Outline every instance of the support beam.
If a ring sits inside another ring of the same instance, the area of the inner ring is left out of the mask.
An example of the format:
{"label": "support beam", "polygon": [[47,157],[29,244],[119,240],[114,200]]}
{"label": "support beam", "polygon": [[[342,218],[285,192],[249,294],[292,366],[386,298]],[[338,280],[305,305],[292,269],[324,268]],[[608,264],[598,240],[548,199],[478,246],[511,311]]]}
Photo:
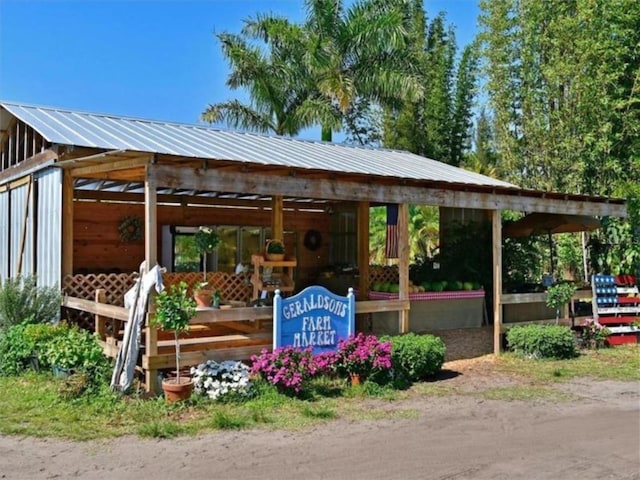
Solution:
{"label": "support beam", "polygon": [[346,180],[322,179],[307,179],[302,177],[262,175],[255,172],[248,173],[238,172],[218,172],[214,170],[204,170],[166,165],[155,165],[150,175],[160,187],[183,188],[202,190],[252,193],[266,195],[284,195],[332,200],[367,201],[374,203],[403,203],[492,210],[501,209],[567,214],[626,217],[627,213],[625,202],[589,201],[585,198],[571,200],[569,195],[564,196],[498,188],[494,191],[478,192],[396,184],[382,184],[378,182],[359,182]]}
{"label": "support beam", "polygon": [[501,297],[502,293],[502,233],[501,216],[499,210],[492,210],[492,253],[493,275],[493,314],[494,336],[494,354],[498,356],[501,352],[501,337],[502,315],[502,301]]}
{"label": "support beam", "polygon": [[[406,202],[398,205],[398,248],[399,262],[398,266],[399,272],[399,301],[409,301],[409,270],[410,256],[409,233],[409,227],[408,223],[409,215],[409,206]],[[409,309],[404,309],[399,312],[399,333],[405,333],[409,331]]]}
{"label": "support beam", "polygon": [[157,262],[157,190],[155,181],[149,178],[148,171],[144,186],[145,210],[145,252],[146,268],[148,272]]}
{"label": "support beam", "polygon": [[[29,177],[29,181],[27,185],[27,189],[24,213],[22,220],[21,235],[20,239],[19,252],[18,263],[16,271],[17,275],[22,275],[22,268],[25,251],[26,236],[28,227],[29,211],[31,200],[33,184],[33,177]],[[29,272],[30,274],[34,272]]]}
{"label": "support beam", "polygon": [[358,203],[357,222],[357,250],[359,278],[359,291],[358,300],[368,300],[368,295],[370,287],[369,280],[370,282],[369,261],[370,254],[369,247],[369,232],[370,210],[370,206],[369,202],[363,201]]}
{"label": "support beam", "polygon": [[278,239],[284,241],[283,211],[283,199],[282,195],[274,195],[272,199],[271,224],[271,235],[272,239]]}
{"label": "support beam", "polygon": [[62,277],[73,274],[73,249],[74,235],[73,237],[74,210],[73,199],[74,201],[73,178],[68,172],[63,172],[62,189]]}
{"label": "support beam", "polygon": [[92,165],[77,167],[72,169],[72,173],[74,177],[82,177],[84,176],[129,169],[144,166],[150,161],[150,157],[147,155],[139,157],[100,163]]}

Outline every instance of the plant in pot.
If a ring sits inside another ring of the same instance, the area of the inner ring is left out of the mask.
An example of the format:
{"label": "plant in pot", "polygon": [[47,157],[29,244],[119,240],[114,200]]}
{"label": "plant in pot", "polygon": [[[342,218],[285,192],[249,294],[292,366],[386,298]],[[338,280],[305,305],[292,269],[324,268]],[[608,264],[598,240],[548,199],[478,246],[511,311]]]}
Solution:
{"label": "plant in pot", "polygon": [[172,285],[169,290],[162,291],[156,298],[156,311],[152,321],[154,325],[165,331],[173,331],[175,342],[176,377],[163,380],[162,385],[165,396],[169,403],[189,398],[194,385],[190,377],[180,378],[180,352],[179,335],[187,329],[190,321],[196,314],[196,304],[194,299],[187,294],[187,285],[184,281],[177,285]]}
{"label": "plant in pot", "polygon": [[198,306],[207,307],[211,306],[211,300],[214,295],[214,291],[210,289],[207,280],[207,256],[216,249],[220,242],[218,234],[210,227],[199,227],[194,236],[195,246],[203,257],[203,282],[199,283],[194,290],[194,297]]}
{"label": "plant in pot", "polygon": [[272,261],[280,261],[284,260],[285,254],[285,248],[283,242],[280,240],[274,239],[268,241],[266,247],[266,254],[267,260]]}

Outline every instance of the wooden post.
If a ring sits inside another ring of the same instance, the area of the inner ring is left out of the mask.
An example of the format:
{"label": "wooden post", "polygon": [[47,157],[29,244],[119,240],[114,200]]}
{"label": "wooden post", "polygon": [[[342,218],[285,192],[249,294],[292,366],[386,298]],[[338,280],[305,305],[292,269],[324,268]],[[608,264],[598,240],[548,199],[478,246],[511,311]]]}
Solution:
{"label": "wooden post", "polygon": [[24,254],[26,239],[26,235],[28,223],[29,212],[29,208],[31,197],[32,188],[33,180],[33,176],[29,176],[29,183],[28,181],[24,215],[23,213],[21,235],[19,249],[19,255],[17,267],[16,272],[18,275],[22,275],[22,269]]}
{"label": "wooden post", "polygon": [[283,212],[283,197],[280,195],[274,195],[272,198],[271,227],[271,239],[278,239],[284,241]]}
{"label": "wooden post", "polygon": [[[409,300],[409,270],[410,256],[409,233],[408,216],[409,206],[405,202],[398,205],[398,246],[399,262],[398,266],[399,272],[399,300]],[[399,313],[399,333],[405,333],[409,331],[409,310],[401,310]]]}
{"label": "wooden post", "polygon": [[[95,333],[99,338],[101,340],[106,341],[106,318],[100,315],[96,314],[95,317]],[[106,293],[104,289],[96,289],[95,294],[95,303],[106,303]]]}
{"label": "wooden post", "polygon": [[492,248],[493,270],[493,313],[494,335],[494,355],[500,355],[501,351],[501,337],[502,315],[501,295],[502,293],[502,230],[500,210],[492,210]]}
{"label": "wooden post", "polygon": [[369,261],[369,224],[370,206],[369,202],[361,201],[358,205],[358,228],[357,233],[358,251],[359,290],[359,294],[358,298],[366,301],[369,297],[370,282]]}
{"label": "wooden post", "polygon": [[[357,252],[359,279],[357,300],[369,300],[370,281],[369,258],[370,253],[369,248],[369,229],[370,207],[369,202],[363,201],[358,203],[357,222]],[[356,315],[356,331],[368,331],[371,327],[370,321],[371,315],[370,313]]]}
{"label": "wooden post", "polygon": [[[145,271],[147,272],[156,265],[157,261],[157,190],[155,181],[150,178],[150,172],[155,168],[154,165],[147,165],[144,189],[145,201],[145,258],[146,266]],[[158,354],[158,329],[150,324],[151,311],[156,309],[150,307],[145,320],[145,355],[152,357]],[[158,373],[158,369],[147,369],[145,372],[145,389],[159,394],[159,387],[157,379]],[[154,305],[153,300],[154,296],[152,293],[149,300],[152,306]]]}
{"label": "wooden post", "polygon": [[74,245],[73,226],[74,208],[73,201],[74,197],[73,184],[73,178],[70,172],[63,170],[62,193],[62,277],[73,274],[73,250]]}

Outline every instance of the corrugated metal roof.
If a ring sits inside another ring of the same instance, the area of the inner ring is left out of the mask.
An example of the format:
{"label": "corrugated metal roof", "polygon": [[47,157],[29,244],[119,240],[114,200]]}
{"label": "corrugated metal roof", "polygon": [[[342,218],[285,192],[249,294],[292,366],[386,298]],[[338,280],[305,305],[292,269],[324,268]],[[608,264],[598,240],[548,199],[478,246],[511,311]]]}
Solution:
{"label": "corrugated metal roof", "polygon": [[9,112],[38,131],[47,141],[58,144],[114,150],[127,150],[199,158],[227,160],[277,166],[430,181],[493,187],[519,188],[511,184],[404,151],[363,147],[218,129],[205,126],[156,121],[5,102],[0,102],[1,106]]}

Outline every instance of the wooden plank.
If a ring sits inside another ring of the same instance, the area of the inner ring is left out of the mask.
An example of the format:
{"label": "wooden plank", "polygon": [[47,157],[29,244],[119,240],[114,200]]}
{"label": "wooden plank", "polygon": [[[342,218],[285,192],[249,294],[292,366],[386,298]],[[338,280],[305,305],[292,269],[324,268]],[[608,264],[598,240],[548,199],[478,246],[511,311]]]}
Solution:
{"label": "wooden plank", "polygon": [[53,150],[46,150],[36,154],[26,160],[19,165],[9,169],[0,172],[0,183],[5,183],[18,178],[26,176],[35,171],[44,168],[45,165],[49,164],[53,164],[58,155]]}
{"label": "wooden plank", "polygon": [[[502,305],[511,304],[538,303],[545,303],[547,294],[543,291],[538,293],[522,293],[502,294]],[[591,290],[577,290],[571,299],[584,299],[591,298],[592,294]]]}
{"label": "wooden plank", "polygon": [[500,355],[501,349],[502,299],[501,301],[502,289],[502,227],[500,210],[492,210],[492,248],[493,274],[493,312],[494,334],[494,355]]}
{"label": "wooden plank", "polygon": [[[270,343],[273,337],[271,333],[264,333],[249,334],[245,335],[239,334],[230,334],[213,336],[188,338],[182,338],[179,340],[181,352],[195,351],[184,347],[207,347],[199,349],[204,350],[213,349],[217,345],[232,343],[241,346],[246,346],[258,343]],[[175,354],[175,340],[158,340],[158,349],[170,347]]]}
{"label": "wooden plank", "polygon": [[197,169],[190,169],[167,165],[154,165],[149,173],[159,186],[174,188],[183,188],[269,195],[282,195],[333,200],[364,201],[386,203],[403,203],[451,207],[489,209],[505,209],[553,213],[627,217],[626,204],[581,200],[536,197],[534,193],[516,190],[508,194],[505,189],[496,189],[487,193],[397,184],[389,185],[373,182],[371,177],[366,177],[366,181],[358,182],[333,179],[308,179],[299,177],[262,175],[254,173],[205,171]]}
{"label": "wooden plank", "polygon": [[[193,352],[188,352],[180,356],[180,364],[185,366],[196,365],[210,359],[220,362],[226,360],[247,360],[253,355],[259,355],[263,348],[271,349],[271,342],[260,345],[242,347],[222,348],[213,350]],[[143,368],[148,372],[152,369],[157,372],[158,369],[175,368],[175,353],[160,355],[144,355],[142,361]]]}
{"label": "wooden plank", "polygon": [[73,247],[74,237],[73,233],[74,201],[73,197],[74,193],[73,178],[69,172],[63,172],[62,191],[62,278],[73,273]]}
{"label": "wooden plank", "polygon": [[16,273],[21,276],[22,272],[22,268],[24,255],[27,228],[28,224],[29,210],[32,189],[33,183],[33,177],[29,176],[29,181],[27,185],[27,189],[25,206],[24,213],[22,220],[21,237],[20,236],[19,255],[17,269]]}
{"label": "wooden plank", "polygon": [[150,178],[147,171],[144,187],[145,199],[145,256],[147,272],[157,264],[157,193],[156,184],[154,180]]}
{"label": "wooden plank", "polygon": [[358,205],[357,220],[358,224],[357,229],[357,249],[359,277],[359,290],[358,299],[363,300],[368,299],[368,294],[370,287],[369,282],[370,278],[369,269],[369,259],[370,255],[369,246],[369,232],[370,210],[370,203],[362,200]]}
{"label": "wooden plank", "polygon": [[95,301],[78,298],[76,297],[64,296],[62,302],[63,307],[84,311],[96,315],[104,316],[105,317],[124,321],[128,321],[128,309],[118,306],[100,303],[96,303]]}
{"label": "wooden plank", "polygon": [[243,307],[245,308],[217,309],[198,309],[195,316],[190,323],[198,324],[243,321],[269,320],[273,318],[273,311],[272,307]]}
{"label": "wooden plank", "polygon": [[383,312],[396,312],[404,310],[409,310],[410,306],[410,300],[370,300],[368,301],[360,301],[356,302],[356,314]]}
{"label": "wooden plank", "polygon": [[[102,340],[106,340],[106,317],[105,317],[96,313],[95,318],[95,324],[94,333]],[[105,304],[106,302],[106,291],[103,289],[96,289],[95,294],[95,302]]]}
{"label": "wooden plank", "polygon": [[89,175],[93,175],[106,172],[110,172],[145,166],[150,160],[149,156],[145,155],[145,156],[123,160],[117,160],[108,162],[104,162],[92,165],[78,167],[71,169],[72,175],[75,177],[81,177]]}
{"label": "wooden plank", "polygon": [[[409,215],[408,210],[409,206],[406,202],[398,205],[398,246],[399,262],[398,266],[399,272],[399,300],[405,301],[409,301],[409,274],[410,252],[408,219]],[[409,331],[409,308],[399,311],[399,333],[405,333]]]}

